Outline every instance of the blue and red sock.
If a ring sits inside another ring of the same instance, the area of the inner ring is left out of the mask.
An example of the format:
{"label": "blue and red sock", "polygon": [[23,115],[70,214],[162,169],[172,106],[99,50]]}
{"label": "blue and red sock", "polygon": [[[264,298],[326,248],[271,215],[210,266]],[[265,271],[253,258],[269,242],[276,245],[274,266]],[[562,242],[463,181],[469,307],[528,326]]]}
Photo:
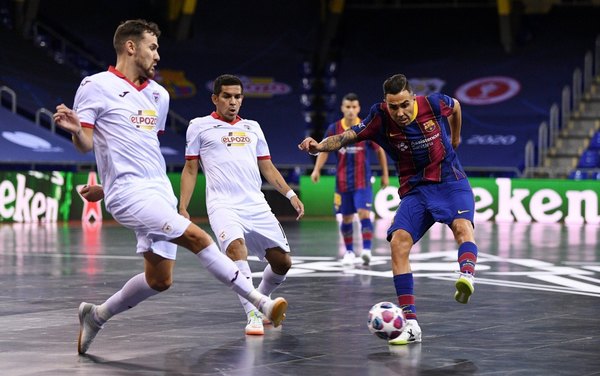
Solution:
{"label": "blue and red sock", "polygon": [[477,260],[478,249],[476,244],[472,242],[464,242],[459,246],[458,251],[458,262],[460,266],[460,272],[469,274],[474,275],[475,267]]}
{"label": "blue and red sock", "polygon": [[373,229],[372,222],[370,218],[367,218],[360,220],[363,245],[363,249],[371,250],[369,249],[371,249]]}
{"label": "blue and red sock", "polygon": [[406,319],[417,319],[415,303],[413,273],[406,273],[393,276],[398,301],[399,305],[403,311]]}
{"label": "blue and red sock", "polygon": [[353,223],[351,222],[349,223],[342,223],[340,227],[340,229],[346,249],[346,251],[351,252],[353,252]]}

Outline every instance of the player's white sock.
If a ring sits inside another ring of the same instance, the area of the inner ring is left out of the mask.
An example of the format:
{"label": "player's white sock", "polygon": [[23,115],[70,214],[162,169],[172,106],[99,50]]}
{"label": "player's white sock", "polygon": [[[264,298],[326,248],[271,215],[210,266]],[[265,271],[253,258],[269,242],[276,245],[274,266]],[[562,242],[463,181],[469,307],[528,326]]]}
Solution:
{"label": "player's white sock", "polygon": [[97,321],[101,325],[113,316],[126,310],[134,307],[141,302],[152,296],[156,295],[160,292],[151,288],[148,284],[145,277],[145,273],[141,273],[136,275],[126,282],[122,289],[114,294],[102,304],[96,307],[95,314]]}
{"label": "player's white sock", "polygon": [[258,291],[264,295],[268,296],[280,285],[285,281],[287,275],[281,275],[273,272],[270,263],[264,269],[261,283],[259,284]]}
{"label": "player's white sock", "polygon": [[220,281],[229,287],[238,294],[247,298],[256,307],[263,295],[256,292],[259,296],[253,295],[253,298],[249,298],[250,294],[255,290],[251,282],[246,279],[233,261],[221,252],[215,243],[213,243],[196,254],[201,264]]}
{"label": "player's white sock", "polygon": [[[243,276],[253,285],[252,276],[251,270],[247,261],[248,260],[238,260],[234,262],[238,268]],[[240,301],[247,315],[249,314],[249,312],[256,309],[247,299],[240,295],[238,295]]]}

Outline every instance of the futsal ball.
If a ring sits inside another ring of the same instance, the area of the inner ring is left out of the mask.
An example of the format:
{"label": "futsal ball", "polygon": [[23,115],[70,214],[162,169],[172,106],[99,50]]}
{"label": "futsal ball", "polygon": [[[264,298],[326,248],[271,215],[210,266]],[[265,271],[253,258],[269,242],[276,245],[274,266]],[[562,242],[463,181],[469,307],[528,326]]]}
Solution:
{"label": "futsal ball", "polygon": [[369,331],[381,339],[388,340],[398,337],[406,324],[406,320],[403,313],[402,309],[393,303],[389,302],[381,302],[376,304],[369,310],[367,324]]}

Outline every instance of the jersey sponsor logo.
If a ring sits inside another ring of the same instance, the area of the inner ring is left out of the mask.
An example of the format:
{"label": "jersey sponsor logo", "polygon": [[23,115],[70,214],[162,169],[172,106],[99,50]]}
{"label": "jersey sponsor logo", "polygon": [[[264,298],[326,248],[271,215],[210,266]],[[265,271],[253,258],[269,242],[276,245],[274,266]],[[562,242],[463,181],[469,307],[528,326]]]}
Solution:
{"label": "jersey sponsor logo", "polygon": [[80,86],[84,86],[90,82],[92,81],[90,80],[86,80],[82,82]]}
{"label": "jersey sponsor logo", "polygon": [[457,89],[455,96],[461,103],[472,105],[486,105],[498,103],[509,99],[516,95],[520,90],[521,86],[519,82],[513,78],[500,76],[493,76],[491,77],[485,77],[470,81],[464,84]]}
{"label": "jersey sponsor logo", "polygon": [[338,153],[343,154],[357,154],[365,149],[361,146],[358,146],[353,145],[349,146],[343,147],[338,150]]}
{"label": "jersey sponsor logo", "polygon": [[165,223],[162,228],[162,231],[168,234],[172,232],[173,228],[171,224],[167,223]]}
{"label": "jersey sponsor logo", "polygon": [[126,96],[129,92],[130,91],[124,91],[123,93],[119,94],[119,97],[123,97],[122,98]]}
{"label": "jersey sponsor logo", "polygon": [[131,114],[129,118],[132,125],[139,129],[150,131],[155,131],[158,119],[158,116],[155,110],[138,110],[137,114]]}
{"label": "jersey sponsor logo", "polygon": [[424,131],[428,133],[434,131],[436,128],[436,124],[433,120],[429,120],[423,124],[423,127]]}
{"label": "jersey sponsor logo", "polygon": [[251,137],[247,136],[245,132],[229,132],[227,136],[223,136],[220,141],[227,146],[246,146],[244,145],[249,144],[252,142]]}
{"label": "jersey sponsor logo", "polygon": [[459,215],[462,214],[469,212],[471,210],[458,210],[457,212]]}
{"label": "jersey sponsor logo", "polygon": [[429,147],[433,145],[434,140],[440,137],[440,133],[436,133],[430,137],[426,138],[416,141],[411,141],[411,148],[414,150],[424,149]]}

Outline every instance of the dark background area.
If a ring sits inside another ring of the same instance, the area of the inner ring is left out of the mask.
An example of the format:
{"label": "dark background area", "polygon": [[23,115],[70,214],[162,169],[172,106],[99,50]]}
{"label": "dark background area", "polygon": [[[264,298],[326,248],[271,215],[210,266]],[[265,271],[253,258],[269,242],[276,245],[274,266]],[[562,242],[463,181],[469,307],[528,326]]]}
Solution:
{"label": "dark background area", "polygon": [[[155,20],[161,27],[159,71],[181,71],[185,82],[177,88],[185,95],[172,95],[171,109],[184,120],[206,115],[213,110],[209,89],[211,80],[224,72],[239,75],[254,83],[264,80],[283,84],[290,90],[287,94],[258,97],[247,94],[241,113],[242,117],[256,120],[262,125],[270,145],[274,162],[282,167],[312,166],[312,158],[297,151],[296,144],[308,134],[318,137],[328,124],[341,116],[338,110],[341,97],[351,90],[361,97],[362,116],[366,116],[369,107],[382,99],[381,85],[384,79],[395,73],[405,73],[411,80],[436,81],[444,83],[436,89],[453,96],[458,87],[479,77],[504,76],[517,80],[521,86],[519,93],[506,101],[486,106],[463,105],[463,141],[459,154],[464,166],[484,170],[488,167],[522,168],[525,142],[536,139],[538,124],[547,119],[550,106],[559,101],[562,88],[571,83],[574,68],[582,67],[585,53],[593,50],[596,37],[600,34],[600,8],[591,2],[558,2],[545,13],[526,12],[514,1],[511,19],[512,45],[509,52],[502,42],[500,20],[495,2],[437,2],[347,1],[341,14],[330,13],[327,2],[314,0],[285,2],[273,0],[216,2],[198,1],[194,13],[185,20],[188,27],[181,34],[182,21],[169,20],[166,1],[40,1],[35,21],[51,28],[94,57],[100,65],[90,67],[85,72],[93,73],[115,63],[112,39],[115,28],[121,21],[132,18]],[[48,50],[36,47],[33,35],[22,35],[5,27],[0,30],[3,52],[0,58],[0,83],[17,91],[20,112],[26,116],[40,107],[52,108],[61,101],[71,105],[82,72],[57,62]],[[464,141],[478,135],[515,135],[516,141],[510,145],[470,145]],[[179,134],[184,135],[185,125],[184,121],[177,126]],[[4,9],[10,9],[14,2],[3,1]]]}

